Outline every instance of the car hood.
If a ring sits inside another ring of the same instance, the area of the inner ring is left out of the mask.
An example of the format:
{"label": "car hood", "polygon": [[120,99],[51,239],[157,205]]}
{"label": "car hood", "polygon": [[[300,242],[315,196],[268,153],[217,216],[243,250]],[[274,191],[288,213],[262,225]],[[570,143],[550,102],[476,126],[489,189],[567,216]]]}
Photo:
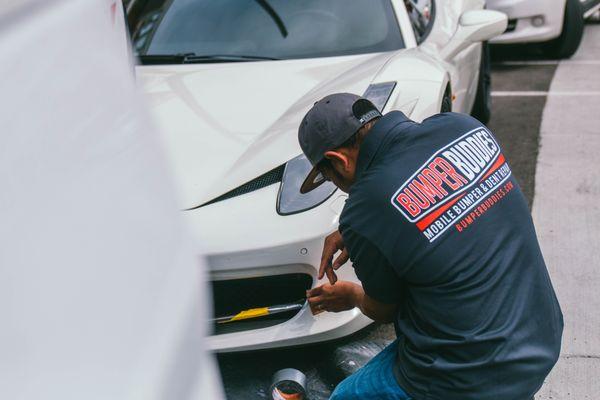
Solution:
{"label": "car hood", "polygon": [[362,94],[385,63],[391,57],[390,53],[312,59],[208,64],[152,66],[138,66],[135,71],[162,133],[162,137],[175,177],[182,209],[195,207],[231,190],[284,163],[301,153],[297,138],[297,129],[302,118],[316,100],[335,92],[348,92]]}

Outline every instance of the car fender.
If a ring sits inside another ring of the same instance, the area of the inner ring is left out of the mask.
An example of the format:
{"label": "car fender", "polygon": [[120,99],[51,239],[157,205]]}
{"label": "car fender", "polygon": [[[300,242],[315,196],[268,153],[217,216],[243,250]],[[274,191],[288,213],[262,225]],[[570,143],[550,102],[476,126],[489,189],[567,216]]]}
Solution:
{"label": "car fender", "polygon": [[442,62],[416,48],[402,51],[391,57],[374,78],[373,83],[390,82],[396,82],[396,86],[383,111],[399,110],[403,112],[413,120],[420,121],[439,112],[446,88],[450,82],[450,75]]}

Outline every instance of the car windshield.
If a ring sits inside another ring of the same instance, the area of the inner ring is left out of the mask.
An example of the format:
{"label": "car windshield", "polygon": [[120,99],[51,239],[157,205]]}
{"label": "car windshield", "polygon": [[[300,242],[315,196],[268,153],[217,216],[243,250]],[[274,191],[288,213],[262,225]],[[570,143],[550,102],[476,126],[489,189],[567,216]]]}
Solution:
{"label": "car windshield", "polygon": [[136,54],[142,56],[195,55],[198,59],[211,60],[221,57],[225,60],[285,59],[325,57],[389,51],[404,47],[401,35],[390,0],[168,0],[133,0],[128,7],[128,21]]}

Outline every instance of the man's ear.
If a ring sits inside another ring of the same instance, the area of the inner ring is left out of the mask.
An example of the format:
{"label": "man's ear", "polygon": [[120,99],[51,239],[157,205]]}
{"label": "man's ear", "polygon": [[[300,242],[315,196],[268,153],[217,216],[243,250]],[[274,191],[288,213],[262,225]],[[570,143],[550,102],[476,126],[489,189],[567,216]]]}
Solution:
{"label": "man's ear", "polygon": [[333,165],[337,165],[345,171],[349,170],[349,166],[350,162],[348,155],[341,151],[331,150],[324,153],[324,157],[330,161]]}

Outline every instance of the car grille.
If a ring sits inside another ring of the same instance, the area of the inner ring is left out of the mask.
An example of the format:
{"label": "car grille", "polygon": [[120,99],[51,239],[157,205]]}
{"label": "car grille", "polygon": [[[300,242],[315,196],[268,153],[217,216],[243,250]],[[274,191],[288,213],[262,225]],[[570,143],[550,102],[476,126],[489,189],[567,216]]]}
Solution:
{"label": "car grille", "polygon": [[271,170],[248,182],[230,191],[196,207],[191,208],[190,210],[199,208],[222,201],[238,196],[255,191],[273,184],[281,182],[286,164],[280,166]]}
{"label": "car grille", "polygon": [[[217,281],[212,281],[214,317],[233,315],[248,309],[291,303],[305,299],[306,291],[312,286],[312,278],[309,274],[296,273],[244,279]],[[284,322],[296,315],[298,311],[292,311],[286,313],[263,317],[256,319],[246,320],[214,325],[215,333],[219,334],[245,330],[256,329],[274,325]]]}

